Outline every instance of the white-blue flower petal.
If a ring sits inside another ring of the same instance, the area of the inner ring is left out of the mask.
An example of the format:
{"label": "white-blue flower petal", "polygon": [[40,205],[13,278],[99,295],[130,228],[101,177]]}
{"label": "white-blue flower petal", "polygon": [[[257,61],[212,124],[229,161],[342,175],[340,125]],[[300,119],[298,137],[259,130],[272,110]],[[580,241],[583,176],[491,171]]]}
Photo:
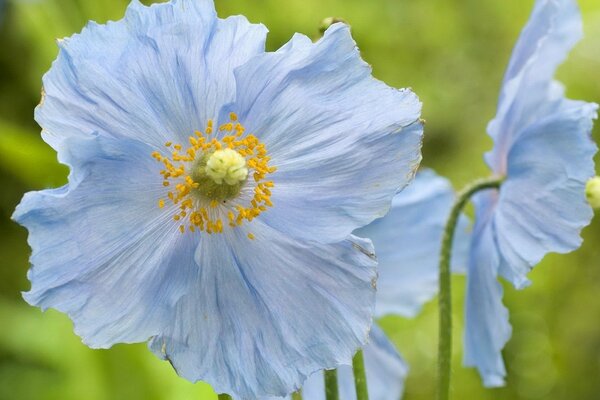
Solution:
{"label": "white-blue flower petal", "polygon": [[36,110],[36,120],[44,129],[45,140],[54,147],[66,137],[98,134],[115,137],[133,138],[160,147],[167,141],[174,140],[185,142],[194,131],[204,129],[209,118],[217,118],[220,108],[234,99],[236,90],[233,70],[253,56],[264,51],[266,27],[251,24],[243,17],[231,17],[225,20],[217,19],[212,0],[177,0],[147,7],[134,0],[129,7],[123,20],[102,25],[91,22],[81,33],[59,41],[60,52],[50,71],[44,76],[44,90],[42,102]]}
{"label": "white-blue flower petal", "polygon": [[396,90],[372,78],[370,67],[363,61],[346,25],[334,24],[316,44],[303,35],[297,35],[277,52],[261,54],[236,70],[237,101],[223,110],[222,115],[230,111],[236,112],[247,128],[265,143],[277,172],[271,176],[276,185],[271,198],[276,207],[263,215],[265,222],[284,233],[303,239],[333,242],[341,240],[357,228],[385,215],[395,193],[412,179],[421,158],[422,125],[420,119],[421,103],[411,90]]}
{"label": "white-blue flower petal", "polygon": [[[369,343],[365,345],[363,351],[366,371],[369,396],[369,400],[399,400],[402,396],[404,389],[404,381],[408,372],[408,367],[405,362],[381,329],[377,325],[373,325]],[[350,365],[343,365],[338,368],[338,385],[341,400],[356,400],[356,394],[353,370]],[[302,388],[303,398],[307,400],[325,400],[325,392],[323,371],[311,375]]]}
{"label": "white-blue flower petal", "polygon": [[592,211],[585,198],[585,183],[594,173],[593,157],[597,149],[590,136],[593,120],[596,116],[597,105],[565,99],[563,86],[552,80],[556,69],[582,35],[581,18],[576,2],[572,0],[538,0],[532,15],[516,46],[504,82],[496,117],[487,128],[494,141],[494,149],[486,155],[488,163],[495,173],[506,177],[497,202],[492,205],[496,208],[494,217],[490,219],[500,258],[499,273],[520,289],[528,285],[527,272],[549,252],[565,253],[579,247],[581,240],[578,233],[588,224],[592,216]]}
{"label": "white-blue flower petal", "polygon": [[567,253],[581,246],[580,232],[591,220],[593,212],[585,197],[585,184],[595,173],[593,158],[597,149],[590,136],[592,120],[596,115],[596,105],[580,102],[568,102],[569,106],[563,107],[560,112],[537,122],[522,133],[517,146],[513,147],[508,157],[508,178],[502,186],[492,225],[500,257],[499,273],[520,289],[528,285],[526,274],[549,252]]}
{"label": "white-blue flower petal", "polygon": [[486,160],[496,174],[505,174],[507,170],[507,157],[510,149],[527,127],[541,118],[554,114],[561,106],[564,97],[562,89],[553,79],[556,69],[566,58],[569,51],[582,38],[582,25],[580,13],[577,4],[574,0],[537,0],[534,10],[515,47],[503,82],[496,117],[488,125],[488,132],[495,142],[494,149],[486,155]]}
{"label": "white-blue flower petal", "polygon": [[[318,370],[350,363],[355,350],[367,341],[375,299],[375,262],[370,241],[352,237],[338,244],[321,244],[293,239],[256,220],[251,223],[220,235],[204,235],[196,253],[198,272],[191,283],[194,287],[177,305],[168,328],[152,340],[151,349],[158,355],[169,360],[180,375],[192,381],[205,380],[218,392],[230,393],[235,399],[253,399],[259,396],[284,396],[301,386],[308,376]],[[255,236],[254,241],[245,237],[249,231]]]}
{"label": "white-blue flower petal", "polygon": [[[151,348],[160,356],[169,359],[181,375],[191,380],[206,379],[219,392],[229,392],[239,399],[288,394],[315,371],[350,362],[351,355],[366,342],[374,306],[375,263],[370,241],[348,236],[352,230],[384,214],[394,193],[411,179],[420,159],[421,123],[419,119],[420,103],[411,91],[396,91],[373,79],[369,67],[362,62],[346,27],[334,26],[317,45],[299,35],[277,53],[264,55],[265,28],[238,17],[218,20],[211,0],[176,0],[147,7],[134,0],[124,20],[103,25],[92,23],[80,34],[60,42],[60,56],[44,79],[45,93],[36,115],[46,141],[59,152],[59,159],[73,168],[67,187],[27,195],[13,217],[29,229],[33,251],[32,290],[24,296],[33,304],[63,310],[75,321],[76,330],[91,347],[107,347],[117,342],[141,342],[152,336]],[[186,142],[189,136],[229,109],[265,142],[274,165],[280,168],[274,176],[273,206],[256,220],[218,236],[181,234],[173,219],[176,205],[159,208],[159,200],[167,194],[158,164],[150,155],[168,142]],[[252,77],[255,65],[261,69]]]}
{"label": "white-blue flower petal", "polygon": [[[377,318],[391,313],[412,318],[419,312],[423,304],[437,294],[438,286],[439,256],[443,231],[455,198],[454,191],[449,181],[430,170],[423,170],[418,173],[414,181],[405,189],[394,197],[391,210],[386,216],[355,232],[356,236],[366,237],[372,240],[376,250],[379,274],[376,313]],[[469,221],[464,215],[459,221],[453,246],[452,267],[454,271],[462,271],[466,268],[469,243]]]}
{"label": "white-blue flower petal", "polygon": [[494,232],[489,228],[491,204],[497,200],[497,192],[487,191],[476,196],[474,200],[477,207],[476,223],[473,232],[467,279],[465,338],[465,349],[464,362],[466,366],[477,367],[486,387],[495,387],[503,385],[506,372],[501,352],[504,346],[511,336],[511,327],[508,320],[508,311],[502,303],[502,286],[497,280],[500,257],[497,247],[494,241]]}
{"label": "white-blue flower petal", "polygon": [[62,142],[61,161],[72,168],[69,184],[63,188],[27,193],[12,217],[29,230],[29,243],[33,251],[31,258],[32,267],[28,275],[33,287],[24,296],[27,301],[44,309],[55,308],[69,315],[74,323],[76,331],[87,345],[96,348],[106,348],[116,343],[144,341],[165,329],[175,303],[187,291],[188,283],[196,270],[193,255],[197,242],[192,236],[182,236],[175,226],[171,229],[164,227],[172,215],[158,210],[157,203],[164,190],[161,183],[155,179],[160,166],[149,157],[149,147],[136,141],[111,139],[99,136],[84,138],[71,138]]}
{"label": "white-blue flower petal", "polygon": [[478,368],[487,386],[503,385],[505,372],[500,352],[510,336],[510,328],[507,313],[501,302],[501,286],[493,280],[500,274],[518,288],[523,288],[530,284],[526,274],[549,252],[565,253],[576,249],[581,244],[580,231],[591,221],[592,211],[585,198],[585,183],[595,172],[593,157],[597,149],[590,135],[597,108],[595,104],[565,99],[563,86],[553,80],[555,70],[581,36],[581,16],[574,0],[538,0],[533,13],[515,49],[503,86],[496,118],[489,124],[488,131],[495,143],[493,151],[486,155],[486,160],[495,174],[505,178],[499,191],[490,191],[478,197],[476,203],[476,237],[472,243],[467,300],[466,362]]}

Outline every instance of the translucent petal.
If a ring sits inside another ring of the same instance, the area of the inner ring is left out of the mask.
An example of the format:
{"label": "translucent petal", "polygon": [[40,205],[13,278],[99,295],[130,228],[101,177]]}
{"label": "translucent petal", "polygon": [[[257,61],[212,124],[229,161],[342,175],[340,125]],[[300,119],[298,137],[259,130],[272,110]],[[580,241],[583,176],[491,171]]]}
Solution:
{"label": "translucent petal", "polygon": [[337,23],[331,27],[320,41],[313,43],[305,36],[297,35],[277,52],[263,54],[236,70],[238,100],[222,112],[236,111],[247,129],[259,136],[266,145],[277,172],[271,176],[275,183],[271,200],[277,206],[264,215],[264,221],[278,230],[298,238],[332,242],[342,240],[355,229],[385,214],[396,191],[410,182],[421,159],[422,124],[419,119],[422,104],[411,91],[390,88],[371,76],[371,69],[361,58],[347,26]]}
{"label": "translucent petal", "polygon": [[168,321],[174,304],[187,290],[189,281],[194,272],[193,252],[198,242],[191,236],[182,236],[175,225],[168,229],[170,214],[158,209],[157,203],[164,190],[160,181],[156,182],[159,166],[149,156],[149,147],[136,141],[111,139],[98,136],[83,139],[77,138],[68,139],[62,143],[68,150],[61,151],[61,160],[72,168],[69,184],[63,188],[27,193],[12,217],[30,231],[29,243],[33,251],[29,276],[32,286],[24,296],[27,301],[44,309],[55,308],[69,315],[74,323],[76,331],[89,346],[105,348],[120,342],[141,342],[160,332]]}
{"label": "translucent petal", "polygon": [[[419,312],[422,305],[436,294],[438,289],[438,266],[443,230],[455,197],[454,191],[448,180],[437,175],[432,170],[425,170],[418,173],[413,183],[394,197],[391,210],[386,216],[355,232],[359,236],[371,239],[375,247],[379,264],[378,269],[379,273],[376,316],[380,317],[390,313],[410,317],[414,316]],[[459,222],[454,240],[452,266],[455,271],[463,271],[467,264],[469,240],[469,221],[464,215]]]}
{"label": "translucent petal", "polygon": [[253,56],[264,51],[266,32],[264,26],[250,24],[244,17],[232,17],[225,20],[217,19],[213,2],[209,0],[179,0],[146,7],[134,0],[129,7],[123,20],[102,25],[91,22],[81,33],[60,41],[60,52],[50,71],[44,77],[44,99],[36,111],[36,119],[44,130],[45,140],[54,147],[66,137],[99,134],[107,136],[132,138],[158,147],[175,137],[184,142],[196,130],[203,130],[209,118],[218,118],[218,112],[224,104],[233,101],[236,91],[233,70]]}
{"label": "translucent petal", "polygon": [[[397,400],[401,398],[404,390],[404,380],[408,372],[408,367],[405,362],[395,349],[393,345],[378,326],[374,324],[370,336],[370,341],[364,348],[364,356],[369,396],[369,400]],[[352,367],[348,365],[343,365],[338,368],[338,381],[341,400],[356,400],[356,392]],[[324,379],[323,372],[319,372],[312,375],[306,382],[303,388],[303,398],[309,400],[324,400]]]}
{"label": "translucent petal", "polygon": [[489,191],[476,197],[476,224],[468,273],[469,279],[467,299],[466,364],[477,366],[487,386],[503,385],[505,372],[500,352],[510,335],[507,311],[501,303],[502,288],[495,278],[499,273],[519,289],[528,286],[527,272],[549,252],[563,253],[576,249],[581,243],[580,230],[590,222],[592,211],[585,199],[585,183],[594,173],[593,157],[597,149],[590,137],[592,121],[596,116],[597,105],[566,99],[561,85],[552,80],[558,66],[581,36],[581,17],[576,3],[572,0],[538,0],[532,15],[517,44],[504,81],[496,118],[490,123],[488,130],[495,143],[493,151],[485,156],[494,173],[506,177],[499,191]]}
{"label": "translucent petal", "polygon": [[596,105],[578,102],[570,102],[570,108],[563,108],[561,112],[539,121],[524,132],[509,154],[509,177],[501,189],[493,221],[493,227],[500,256],[500,274],[520,288],[529,284],[526,275],[548,252],[566,253],[578,248],[581,243],[580,231],[592,220],[593,212],[585,197],[585,184],[595,173],[593,158],[597,148],[590,136],[592,121],[596,114]]}
{"label": "translucent petal", "polygon": [[466,366],[477,367],[486,387],[503,386],[506,372],[501,352],[504,346],[511,336],[511,327],[508,320],[508,311],[502,303],[502,287],[497,280],[500,258],[489,223],[491,204],[497,200],[497,193],[490,191],[477,195],[476,202],[477,207],[476,223],[473,234],[467,278],[465,341],[465,351],[464,362]]}
{"label": "translucent petal", "polygon": [[488,125],[488,131],[495,143],[494,149],[486,155],[486,160],[496,174],[505,174],[508,168],[507,157],[513,145],[530,124],[535,124],[537,120],[552,115],[560,109],[564,97],[562,87],[552,80],[556,70],[566,58],[570,49],[582,38],[582,25],[580,13],[577,4],[574,0],[537,0],[533,12],[516,45],[503,83],[496,118]]}
{"label": "translucent petal", "polygon": [[[256,220],[222,235],[204,235],[196,254],[199,271],[192,283],[194,288],[178,303],[169,328],[152,340],[151,347],[156,354],[169,360],[180,375],[192,381],[205,380],[218,392],[230,393],[234,398],[249,399],[258,396],[285,396],[304,382],[307,376],[320,369],[349,363],[355,350],[366,342],[374,305],[375,262],[370,242],[354,237],[337,244],[322,244],[293,240]],[[256,239],[250,240],[246,236],[250,229]]]}

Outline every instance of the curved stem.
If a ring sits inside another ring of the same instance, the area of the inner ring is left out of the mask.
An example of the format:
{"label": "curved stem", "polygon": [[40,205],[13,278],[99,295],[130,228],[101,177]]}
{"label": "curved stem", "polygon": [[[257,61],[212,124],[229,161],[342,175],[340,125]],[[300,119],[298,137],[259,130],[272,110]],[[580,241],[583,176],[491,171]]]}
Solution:
{"label": "curved stem", "polygon": [[366,373],[364,364],[364,360],[363,351],[359,350],[353,359],[353,368],[357,398],[357,400],[368,400],[369,398],[368,394]]}
{"label": "curved stem", "polygon": [[324,372],[325,386],[325,390],[326,400],[339,400],[339,396],[337,376],[337,370],[325,370]]}
{"label": "curved stem", "polygon": [[500,187],[502,183],[502,178],[494,177],[486,179],[478,180],[468,185],[459,193],[451,211],[445,227],[442,242],[440,258],[439,275],[439,327],[438,360],[438,375],[437,400],[448,400],[449,396],[451,367],[452,339],[452,321],[451,290],[451,257],[453,240],[457,224],[462,211],[473,195],[477,192]]}

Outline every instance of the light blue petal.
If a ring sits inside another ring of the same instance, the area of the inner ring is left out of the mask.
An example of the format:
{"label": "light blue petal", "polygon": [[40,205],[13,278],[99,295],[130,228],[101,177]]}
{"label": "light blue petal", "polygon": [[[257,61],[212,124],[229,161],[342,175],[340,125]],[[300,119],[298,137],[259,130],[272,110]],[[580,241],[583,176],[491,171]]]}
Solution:
{"label": "light blue petal", "polygon": [[493,208],[493,203],[497,201],[497,193],[489,191],[478,195],[474,200],[477,208],[476,223],[473,234],[467,279],[466,314],[465,337],[465,349],[464,362],[466,366],[477,367],[486,387],[495,387],[503,385],[506,372],[501,352],[504,346],[511,336],[511,327],[508,320],[508,311],[502,303],[502,287],[497,280],[497,276],[500,259],[489,222],[491,217],[490,212]]}
{"label": "light blue petal", "polygon": [[354,230],[385,214],[396,191],[410,182],[421,159],[422,124],[419,119],[422,104],[410,90],[396,90],[371,77],[371,69],[361,58],[347,26],[335,23],[320,41],[313,43],[305,36],[297,35],[279,51],[260,55],[236,70],[237,100],[222,112],[235,111],[248,129],[265,143],[277,172],[271,176],[275,183],[271,199],[276,206],[261,216],[267,224],[291,236],[303,239],[332,242],[340,241]]}
{"label": "light blue petal", "polygon": [[579,247],[581,240],[579,236],[581,229],[589,223],[593,213],[584,195],[585,183],[594,173],[593,157],[597,149],[590,137],[592,121],[596,116],[597,105],[565,99],[563,86],[552,80],[556,69],[582,35],[581,18],[576,2],[570,0],[538,0],[532,15],[515,49],[504,83],[496,119],[490,124],[489,131],[495,142],[494,150],[486,156],[494,172],[506,176],[496,208],[495,216],[491,219],[500,259],[499,273],[520,289],[528,285],[527,272],[549,252],[565,253]]}
{"label": "light blue petal", "polygon": [[557,112],[563,101],[563,89],[552,80],[557,68],[566,58],[569,51],[582,38],[582,25],[580,13],[577,4],[574,0],[537,0],[532,14],[528,23],[524,29],[515,48],[503,83],[496,118],[488,125],[488,132],[495,142],[494,150],[486,155],[486,160],[496,174],[505,174],[508,168],[507,157],[510,149],[527,127],[540,119]]}
{"label": "light blue petal", "polygon": [[[387,314],[394,314],[410,317],[414,316],[419,312],[422,305],[436,294],[438,289],[438,273],[439,257],[443,230],[455,198],[454,190],[448,180],[437,175],[431,169],[419,172],[412,184],[394,197],[391,210],[386,216],[355,232],[357,236],[371,238],[375,247],[379,265],[379,272],[376,316],[381,317]],[[454,270],[462,271],[466,267],[469,242],[469,220],[463,216],[459,221],[454,242],[452,264]]]}
{"label": "light blue petal", "polygon": [[161,147],[167,141],[176,138],[183,142],[196,130],[203,130],[209,118],[217,118],[220,108],[234,99],[236,91],[233,70],[253,56],[264,51],[266,29],[261,25],[251,25],[244,17],[232,17],[225,20],[217,19],[212,0],[177,0],[147,7],[134,0],[129,7],[123,20],[102,25],[91,22],[81,33],[60,41],[60,52],[50,71],[44,77],[44,99],[36,111],[36,120],[43,127],[46,141],[54,147],[67,137],[89,135],[96,132],[107,136],[132,138]]}
{"label": "light blue petal", "polygon": [[[370,241],[352,237],[338,244],[320,244],[312,242],[301,242],[283,235],[257,220],[221,235],[203,235],[195,258],[200,267],[192,283],[194,287],[177,305],[168,329],[151,341],[151,348],[156,354],[169,360],[180,375],[192,381],[205,380],[218,392],[230,393],[235,399],[254,399],[260,396],[285,396],[299,387],[314,371],[350,363],[353,353],[367,341],[375,299],[375,262]],[[256,239],[250,241],[246,236],[250,230]]]}
{"label": "light blue petal", "polygon": [[580,231],[592,220],[593,212],[585,197],[585,184],[595,173],[593,158],[597,149],[590,136],[592,120],[596,115],[596,105],[579,102],[569,102],[570,107],[564,107],[561,112],[539,121],[523,132],[517,144],[512,149],[508,157],[508,178],[502,187],[493,222],[493,227],[500,256],[500,274],[520,288],[529,284],[526,275],[548,252],[566,253],[578,248],[581,243]]}
{"label": "light blue petal", "polygon": [[510,327],[506,310],[501,303],[501,286],[494,280],[499,273],[519,289],[528,286],[527,272],[549,252],[564,253],[575,249],[581,244],[580,231],[591,220],[592,212],[585,199],[585,183],[594,173],[593,157],[597,149],[590,137],[592,121],[596,116],[597,105],[565,99],[562,85],[552,80],[557,67],[566,57],[568,52],[581,37],[581,17],[576,3],[571,0],[538,0],[533,13],[515,49],[504,83],[496,118],[490,123],[488,130],[495,143],[493,151],[486,155],[486,160],[495,173],[506,177],[500,191],[492,191],[478,197],[476,204],[477,221],[476,232],[480,237],[473,240],[468,275],[466,353],[466,364],[477,366],[487,386],[503,385],[505,371],[500,352],[510,335]]}
{"label": "light blue petal", "polygon": [[[369,396],[369,400],[399,400],[402,396],[404,389],[404,381],[408,372],[408,366],[396,350],[385,334],[377,325],[373,325],[369,342],[364,348],[364,356]],[[338,368],[338,381],[341,400],[356,400],[356,392],[352,367],[348,365],[343,365]],[[324,380],[323,371],[314,374],[308,379],[303,387],[303,398],[307,400],[325,400],[324,391]]]}
{"label": "light blue petal", "polygon": [[68,185],[59,189],[27,193],[12,217],[29,230],[29,243],[33,252],[31,259],[32,266],[28,275],[32,285],[31,290],[23,295],[29,303],[45,309],[54,308],[68,314],[75,324],[75,330],[90,347],[105,348],[120,342],[141,342],[163,330],[175,303],[186,291],[194,269],[193,252],[197,242],[190,236],[183,237],[176,229],[167,229],[163,226],[171,216],[159,210],[156,202],[165,190],[156,178],[160,166],[150,158],[148,146],[129,140],[115,140],[97,136],[83,139],[68,139],[62,142],[61,161],[71,166],[73,171]]}

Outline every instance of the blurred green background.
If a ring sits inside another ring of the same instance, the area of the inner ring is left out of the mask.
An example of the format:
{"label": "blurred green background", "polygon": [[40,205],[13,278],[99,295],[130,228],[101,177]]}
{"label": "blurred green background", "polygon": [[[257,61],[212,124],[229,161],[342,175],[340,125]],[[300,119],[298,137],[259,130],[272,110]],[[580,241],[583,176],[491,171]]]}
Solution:
{"label": "blurred green background", "polygon": [[[101,22],[122,17],[126,0],[0,0],[0,194],[0,400],[92,399],[217,399],[209,386],[180,380],[167,363],[159,361],[142,345],[119,345],[109,350],[89,350],[74,336],[69,318],[51,310],[45,314],[25,304],[19,293],[29,288],[26,276],[29,253],[25,230],[10,221],[10,215],[24,192],[65,183],[67,170],[56,163],[54,152],[42,142],[32,114],[40,96],[41,77],[57,54],[55,39],[80,31],[88,18]],[[270,29],[268,47],[273,50],[287,41],[295,31],[317,37],[319,22],[326,16],[340,16],[352,24],[354,36],[377,77],[396,87],[412,87],[424,102],[424,117],[427,121],[423,163],[452,179],[456,188],[487,173],[481,154],[492,146],[485,132],[486,123],[494,114],[499,85],[513,45],[532,8],[533,0],[367,0],[216,0],[220,15],[245,14],[253,22],[264,22]],[[464,277],[454,278],[455,322],[454,399],[600,399],[600,274],[599,261],[600,222],[596,221],[584,231],[584,246],[571,255],[550,255],[531,275],[534,285],[521,293],[506,285],[506,304],[510,308],[514,334],[504,353],[509,372],[507,388],[484,391],[474,370],[461,368]],[[411,364],[405,400],[433,399],[437,321],[436,304],[429,304],[417,319],[386,318],[381,323]],[[587,34],[558,75],[567,86],[570,97],[600,102],[600,1],[581,0]]]}

